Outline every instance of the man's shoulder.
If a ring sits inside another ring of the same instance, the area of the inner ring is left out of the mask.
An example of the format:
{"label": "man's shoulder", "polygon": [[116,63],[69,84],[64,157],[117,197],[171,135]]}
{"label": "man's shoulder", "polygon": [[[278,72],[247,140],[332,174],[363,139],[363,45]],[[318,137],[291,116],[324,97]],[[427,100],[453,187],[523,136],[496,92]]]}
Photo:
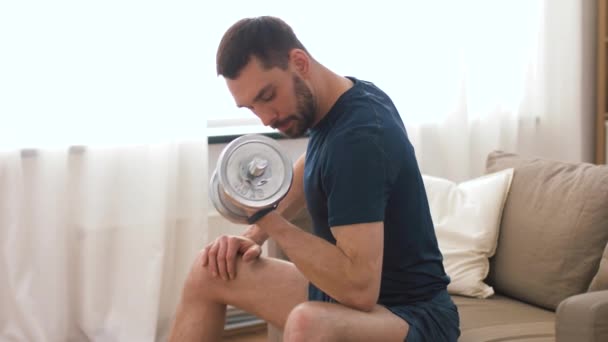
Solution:
{"label": "man's shoulder", "polygon": [[392,103],[390,96],[382,89],[374,83],[370,81],[362,80],[354,78],[350,78],[355,82],[353,98],[356,99],[364,99],[368,100],[372,99],[377,101],[381,103]]}

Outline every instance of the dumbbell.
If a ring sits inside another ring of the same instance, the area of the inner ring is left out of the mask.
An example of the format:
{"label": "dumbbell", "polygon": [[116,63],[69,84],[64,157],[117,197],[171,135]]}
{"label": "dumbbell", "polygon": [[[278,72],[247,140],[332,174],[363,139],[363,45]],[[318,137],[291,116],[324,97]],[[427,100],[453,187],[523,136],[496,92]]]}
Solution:
{"label": "dumbbell", "polygon": [[274,209],[285,196],[291,187],[293,176],[293,168],[292,163],[277,141],[269,137],[256,134],[248,134],[240,137],[230,142],[221,152],[211,178],[209,196],[217,211],[231,222],[242,224],[252,223],[253,217],[248,217],[245,208],[260,213]]}

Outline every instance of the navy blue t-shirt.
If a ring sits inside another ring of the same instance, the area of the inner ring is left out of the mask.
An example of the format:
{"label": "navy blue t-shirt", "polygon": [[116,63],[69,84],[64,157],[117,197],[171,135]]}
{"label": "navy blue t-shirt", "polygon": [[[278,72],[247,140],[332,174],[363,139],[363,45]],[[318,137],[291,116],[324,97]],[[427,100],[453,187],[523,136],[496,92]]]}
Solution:
{"label": "navy blue t-shirt", "polygon": [[[313,220],[314,234],[333,244],[337,243],[329,227],[353,224],[384,221],[384,250],[380,294],[378,303],[389,306],[429,299],[447,286],[449,279],[444,270],[423,182],[414,151],[398,111],[389,97],[372,83],[350,78],[355,84],[341,96],[322,120],[311,129],[305,163],[304,183],[307,206]],[[310,300],[333,300],[311,283],[308,291]]]}

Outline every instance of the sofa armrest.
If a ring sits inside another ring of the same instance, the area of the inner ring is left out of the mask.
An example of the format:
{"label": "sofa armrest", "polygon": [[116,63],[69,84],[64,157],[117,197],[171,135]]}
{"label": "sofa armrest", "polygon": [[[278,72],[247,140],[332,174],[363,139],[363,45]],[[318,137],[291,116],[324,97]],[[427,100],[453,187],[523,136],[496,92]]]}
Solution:
{"label": "sofa armrest", "polygon": [[567,298],[560,303],[557,309],[556,320],[556,342],[593,342],[608,341],[608,290],[603,291],[589,292]]}

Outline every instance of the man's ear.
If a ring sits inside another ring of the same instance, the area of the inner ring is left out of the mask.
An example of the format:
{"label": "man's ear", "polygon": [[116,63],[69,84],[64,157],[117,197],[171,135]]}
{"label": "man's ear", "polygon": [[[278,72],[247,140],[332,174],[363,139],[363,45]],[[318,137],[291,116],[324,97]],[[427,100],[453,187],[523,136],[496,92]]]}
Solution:
{"label": "man's ear", "polygon": [[310,67],[311,61],[310,57],[304,50],[300,49],[292,49],[289,54],[289,58],[292,66],[299,75],[304,78],[308,78],[310,71]]}

